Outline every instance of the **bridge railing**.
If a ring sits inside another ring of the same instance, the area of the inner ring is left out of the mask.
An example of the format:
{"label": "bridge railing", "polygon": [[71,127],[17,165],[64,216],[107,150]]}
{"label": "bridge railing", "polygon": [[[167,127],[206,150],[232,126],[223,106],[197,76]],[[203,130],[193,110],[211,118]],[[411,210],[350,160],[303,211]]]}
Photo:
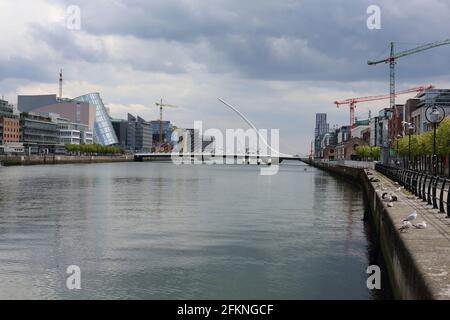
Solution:
{"label": "bridge railing", "polygon": [[450,180],[443,177],[431,175],[423,172],[387,166],[377,163],[375,167],[376,170],[384,175],[397,182],[407,190],[429,205],[432,205],[434,209],[438,209],[442,213],[446,213],[448,218],[450,218]]}

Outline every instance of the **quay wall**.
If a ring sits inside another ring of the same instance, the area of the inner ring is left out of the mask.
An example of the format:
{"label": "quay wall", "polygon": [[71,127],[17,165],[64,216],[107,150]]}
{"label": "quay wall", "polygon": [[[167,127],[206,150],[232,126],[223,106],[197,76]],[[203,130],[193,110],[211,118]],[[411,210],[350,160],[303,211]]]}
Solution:
{"label": "quay wall", "polygon": [[134,159],[132,155],[106,156],[78,156],[56,155],[42,155],[20,156],[15,156],[7,155],[9,156],[0,155],[0,162],[3,166],[32,165],[62,164],[90,163],[97,163],[120,162],[124,162],[133,161]]}
{"label": "quay wall", "polygon": [[367,217],[374,230],[377,241],[385,262],[386,269],[394,298],[399,299],[437,299],[438,293],[436,290],[427,284],[423,270],[420,266],[409,246],[407,246],[402,238],[391,213],[396,208],[389,208],[377,193],[373,184],[363,168],[353,168],[316,162],[308,160],[305,162],[313,166],[341,177],[347,180],[359,183],[365,192],[370,210]]}

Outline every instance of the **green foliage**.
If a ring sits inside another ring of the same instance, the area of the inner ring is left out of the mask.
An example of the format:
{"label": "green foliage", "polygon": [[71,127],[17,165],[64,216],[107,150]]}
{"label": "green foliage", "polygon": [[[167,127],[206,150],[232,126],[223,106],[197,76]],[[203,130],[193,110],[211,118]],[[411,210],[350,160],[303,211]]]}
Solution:
{"label": "green foliage", "polygon": [[[411,156],[431,155],[433,151],[433,130],[431,130],[419,135],[411,135]],[[443,156],[450,153],[450,118],[445,118],[438,126],[436,133],[436,151],[437,155]],[[407,135],[394,141],[393,147],[397,153],[397,145],[398,147],[398,154],[403,156],[408,155],[409,149],[409,136]]]}
{"label": "green foliage", "polygon": [[361,146],[356,147],[356,151],[358,156],[363,159],[373,158],[374,159],[379,159],[380,157],[380,147],[372,147],[365,145]]}
{"label": "green foliage", "polygon": [[78,153],[78,152],[86,154],[120,154],[124,153],[123,149],[119,147],[115,146],[105,146],[97,144],[82,144],[78,145],[74,144],[67,144],[66,143],[65,148],[68,152],[74,153]]}
{"label": "green foliage", "polygon": [[381,149],[378,145],[378,147],[370,147],[371,151],[370,157],[377,160],[380,158],[381,153]]}

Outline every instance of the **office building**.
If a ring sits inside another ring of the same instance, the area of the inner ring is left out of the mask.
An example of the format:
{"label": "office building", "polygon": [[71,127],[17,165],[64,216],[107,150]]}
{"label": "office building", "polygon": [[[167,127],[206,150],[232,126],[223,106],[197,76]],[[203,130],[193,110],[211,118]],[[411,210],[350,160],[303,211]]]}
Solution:
{"label": "office building", "polygon": [[18,116],[14,112],[14,108],[8,104],[8,102],[4,100],[0,100],[0,145],[16,144],[19,143],[20,135],[20,128]]}
{"label": "office building", "polygon": [[88,126],[84,124],[76,123],[72,122],[67,119],[62,118],[57,114],[50,113],[50,116],[53,122],[57,123],[58,134],[59,138],[59,142],[64,145],[67,144],[77,144],[75,145],[84,144],[93,144],[93,133]]}
{"label": "office building", "polygon": [[117,137],[112,124],[108,113],[99,93],[90,93],[73,99],[74,101],[85,102],[89,103],[95,106],[95,113],[94,136],[94,141],[99,144],[106,145],[115,145],[120,143]]}
{"label": "office building", "polygon": [[134,152],[136,148],[135,147],[135,142],[136,118],[128,113],[127,120],[121,119],[111,119],[112,125],[117,137],[119,141],[119,145],[122,149]]}
{"label": "office building", "polygon": [[[171,121],[162,121],[162,128],[163,133],[162,135],[163,143],[167,143],[172,144],[174,143],[171,141],[172,131],[173,133],[173,128],[170,122]],[[160,143],[160,121],[156,120],[157,121],[150,121],[150,125],[152,130],[153,143],[155,146]]]}
{"label": "office building", "polygon": [[417,94],[416,99],[418,99],[415,105],[415,109],[411,113],[412,122],[415,128],[415,133],[420,134],[428,131],[432,129],[433,125],[429,123],[426,117],[426,109],[430,106],[439,106],[443,108],[445,112],[446,116],[450,115],[450,89],[429,89]]}
{"label": "office building", "polygon": [[57,124],[49,117],[25,112],[20,114],[20,126],[21,130],[20,135],[20,141],[23,143],[26,153],[33,154],[43,154],[64,152],[64,145],[59,142],[58,129]]}
{"label": "office building", "polygon": [[135,148],[137,152],[151,152],[152,147],[153,145],[153,141],[152,130],[149,122],[145,121],[145,120],[138,116],[137,118],[135,130],[135,144],[136,144]]}
{"label": "office building", "polygon": [[58,114],[61,118],[66,119],[70,122],[88,126],[89,132],[94,130],[95,119],[96,113],[95,106],[88,102],[74,101],[70,99],[62,99],[56,98],[56,95],[18,95],[18,109],[23,112],[31,112],[36,114],[45,115]]}

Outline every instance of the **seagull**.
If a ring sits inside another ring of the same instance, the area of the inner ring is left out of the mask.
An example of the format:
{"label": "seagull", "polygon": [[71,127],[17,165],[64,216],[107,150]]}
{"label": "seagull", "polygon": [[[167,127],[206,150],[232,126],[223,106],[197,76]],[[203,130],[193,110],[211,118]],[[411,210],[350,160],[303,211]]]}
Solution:
{"label": "seagull", "polygon": [[383,200],[386,199],[390,202],[398,201],[398,199],[396,195],[391,193],[390,195],[388,192],[384,192],[382,195],[382,198]]}
{"label": "seagull", "polygon": [[393,207],[393,203],[391,202],[390,202],[386,205],[389,207]]}
{"label": "seagull", "polygon": [[403,222],[410,222],[416,219],[417,217],[417,213],[415,209],[414,211],[403,220]]}
{"label": "seagull", "polygon": [[400,190],[401,192],[402,187],[400,187],[395,190],[399,192]]}
{"label": "seagull", "polygon": [[427,225],[425,221],[421,221],[423,222],[414,225],[415,228],[420,229],[424,229],[428,226]]}
{"label": "seagull", "polygon": [[404,221],[402,225],[399,229],[400,232],[407,232],[408,229],[412,226],[411,222],[407,221]]}

